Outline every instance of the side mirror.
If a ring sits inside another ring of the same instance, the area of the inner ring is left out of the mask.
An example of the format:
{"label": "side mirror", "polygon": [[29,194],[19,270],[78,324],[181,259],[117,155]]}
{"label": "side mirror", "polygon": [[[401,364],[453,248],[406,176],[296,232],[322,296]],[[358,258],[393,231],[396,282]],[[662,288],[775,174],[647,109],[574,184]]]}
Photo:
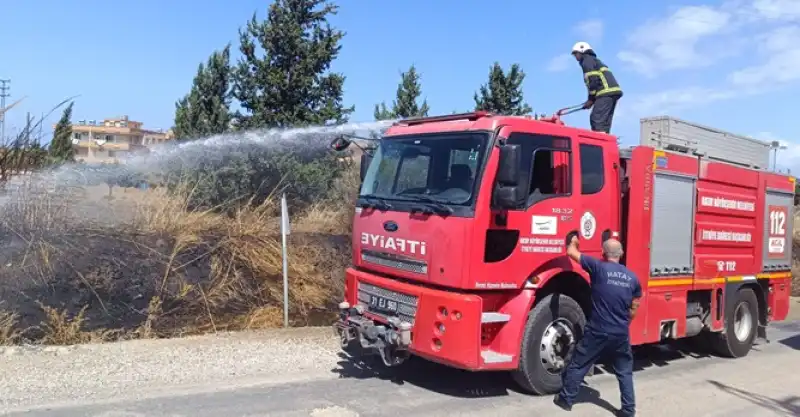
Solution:
{"label": "side mirror", "polygon": [[364,182],[363,181],[366,175],[368,169],[373,157],[370,154],[364,153],[361,155],[360,164],[360,181]]}
{"label": "side mirror", "polygon": [[520,145],[512,144],[508,144],[500,146],[500,150],[498,168],[496,179],[496,183],[509,186],[517,185],[519,181],[519,169],[521,161],[521,150]]}
{"label": "side mirror", "polygon": [[351,145],[352,141],[351,141],[347,139],[343,136],[340,136],[332,140],[330,144],[331,148],[338,152],[344,151],[346,149]]}
{"label": "side mirror", "polygon": [[498,168],[496,178],[496,186],[494,192],[494,204],[497,208],[504,209],[513,209],[518,207],[523,197],[523,191],[519,183],[519,169],[521,161],[521,149],[519,145],[513,144],[500,145],[500,150]]}
{"label": "side mirror", "polygon": [[499,184],[495,187],[494,196],[494,207],[501,209],[514,209],[518,207],[524,196],[519,185],[507,186]]}

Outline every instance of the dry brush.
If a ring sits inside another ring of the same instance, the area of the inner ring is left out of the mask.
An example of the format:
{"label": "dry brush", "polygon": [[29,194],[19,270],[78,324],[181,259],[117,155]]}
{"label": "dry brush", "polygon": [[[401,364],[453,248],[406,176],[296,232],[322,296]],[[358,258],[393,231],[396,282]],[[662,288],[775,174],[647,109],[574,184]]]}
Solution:
{"label": "dry brush", "polygon": [[[268,198],[258,206],[246,205],[229,214],[188,208],[191,190],[171,194],[163,190],[116,189],[110,197],[106,185],[54,189],[52,185],[26,183],[14,192],[0,197],[0,245],[0,344],[27,343],[68,344],[136,338],[167,337],[210,332],[274,327],[282,325],[282,271],[277,198]],[[292,216],[292,233],[289,240],[290,312],[292,326],[329,324],[343,292],[343,271],[349,261],[353,205],[358,182],[357,166],[339,179],[329,199],[319,202]],[[795,218],[794,254],[800,256],[800,213]],[[793,293],[800,296],[800,257],[795,260]]]}
{"label": "dry brush", "polygon": [[[0,344],[33,343],[66,344],[148,337],[167,337],[207,332],[250,329],[282,325],[282,269],[277,200],[271,197],[258,206],[244,206],[232,213],[222,214],[209,210],[187,209],[190,191],[175,193],[157,190],[117,189],[110,198],[106,186],[59,188],[27,184],[12,194],[2,196],[0,274]],[[343,271],[350,256],[350,229],[357,172],[350,171],[338,181],[331,199],[319,202],[292,217],[293,227],[289,242],[290,314],[292,325],[330,324],[336,304],[342,295]]]}

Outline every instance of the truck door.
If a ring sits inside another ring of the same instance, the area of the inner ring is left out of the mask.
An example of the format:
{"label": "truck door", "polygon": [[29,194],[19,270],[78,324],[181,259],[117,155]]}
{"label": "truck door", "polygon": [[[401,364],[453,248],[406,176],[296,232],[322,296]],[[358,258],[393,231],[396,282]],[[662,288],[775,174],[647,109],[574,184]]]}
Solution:
{"label": "truck door", "polygon": [[616,142],[606,140],[603,138],[581,135],[577,145],[578,175],[575,182],[574,196],[578,196],[578,211],[574,216],[579,219],[579,230],[581,241],[581,251],[596,257],[602,256],[602,241],[619,233],[620,217],[619,204],[620,204],[618,148]]}
{"label": "truck door", "polygon": [[572,197],[574,193],[575,161],[575,141],[568,135],[556,135],[518,131],[512,132],[507,128],[508,144],[517,144],[521,146],[523,155],[520,168],[520,184],[528,191],[517,210],[509,210],[508,227],[520,231],[518,250],[522,255],[511,258],[511,262],[519,262],[522,270],[533,265],[531,259],[545,259],[542,257],[563,257],[565,252],[564,240],[569,230],[577,230],[577,218],[573,215],[577,207]]}

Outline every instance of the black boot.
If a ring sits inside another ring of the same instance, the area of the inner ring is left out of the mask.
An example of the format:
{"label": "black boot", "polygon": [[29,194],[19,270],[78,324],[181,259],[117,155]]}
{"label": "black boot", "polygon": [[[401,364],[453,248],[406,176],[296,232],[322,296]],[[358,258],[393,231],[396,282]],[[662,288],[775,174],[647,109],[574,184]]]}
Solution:
{"label": "black boot", "polygon": [[553,403],[557,406],[563,410],[567,411],[571,411],[572,410],[572,406],[567,403],[560,395],[556,395],[553,400]]}

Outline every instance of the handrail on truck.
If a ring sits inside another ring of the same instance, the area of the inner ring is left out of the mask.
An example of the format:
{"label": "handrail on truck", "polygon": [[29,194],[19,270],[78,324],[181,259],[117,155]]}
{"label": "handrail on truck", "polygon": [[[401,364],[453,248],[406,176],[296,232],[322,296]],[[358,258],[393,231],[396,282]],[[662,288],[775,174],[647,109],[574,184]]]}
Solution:
{"label": "handrail on truck", "polygon": [[583,104],[580,104],[560,109],[551,116],[538,119],[540,121],[557,124],[560,125],[564,125],[564,123],[561,119],[561,116],[563,116],[583,110]]}

